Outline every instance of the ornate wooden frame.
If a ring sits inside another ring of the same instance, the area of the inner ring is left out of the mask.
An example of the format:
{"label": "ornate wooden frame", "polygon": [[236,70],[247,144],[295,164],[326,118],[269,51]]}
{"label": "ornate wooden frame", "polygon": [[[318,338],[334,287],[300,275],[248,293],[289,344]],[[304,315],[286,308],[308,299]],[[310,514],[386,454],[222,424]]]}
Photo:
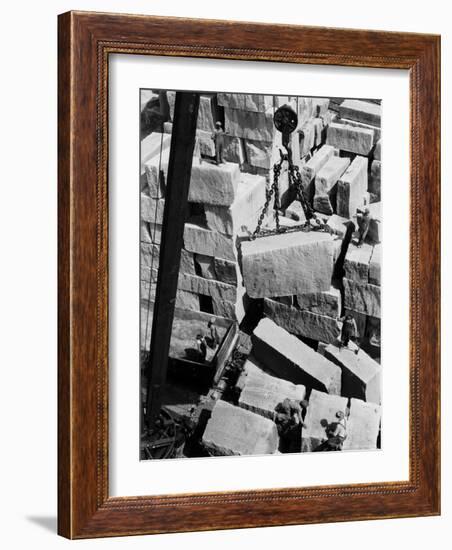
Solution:
{"label": "ornate wooden frame", "polygon": [[[440,81],[440,36],[323,28],[81,12],[69,12],[59,16],[59,116],[58,207],[59,211],[58,276],[59,307],[58,328],[59,465],[58,482],[59,495],[58,530],[62,536],[77,538],[248,527],[432,515],[440,512]],[[107,159],[108,134],[107,119],[108,60],[111,53],[198,57],[406,69],[410,71],[411,145],[410,321],[410,480],[403,482],[196,494],[113,498],[108,495],[108,207]]]}

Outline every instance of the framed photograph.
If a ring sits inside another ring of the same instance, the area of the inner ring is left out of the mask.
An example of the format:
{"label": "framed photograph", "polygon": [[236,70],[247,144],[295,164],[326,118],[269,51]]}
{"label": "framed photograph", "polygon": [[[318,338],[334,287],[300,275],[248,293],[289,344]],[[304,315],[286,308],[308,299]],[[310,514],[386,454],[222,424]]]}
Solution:
{"label": "framed photograph", "polygon": [[440,513],[440,205],[439,36],[81,12],[59,15],[59,429],[59,534],[79,538],[435,515]]}

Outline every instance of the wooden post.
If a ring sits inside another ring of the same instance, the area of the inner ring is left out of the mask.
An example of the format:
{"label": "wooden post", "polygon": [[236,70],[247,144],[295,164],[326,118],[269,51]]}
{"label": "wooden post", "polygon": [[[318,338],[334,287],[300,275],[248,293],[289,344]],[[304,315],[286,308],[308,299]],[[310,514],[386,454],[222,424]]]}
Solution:
{"label": "wooden post", "polygon": [[146,420],[149,429],[153,426],[161,410],[162,392],[166,379],[168,359],[175,305],[187,201],[191,176],[192,162],[196,136],[196,130],[199,102],[199,94],[190,92],[176,92],[176,98],[168,170],[158,272],[152,327],[150,355],[147,367],[148,378],[147,387]]}

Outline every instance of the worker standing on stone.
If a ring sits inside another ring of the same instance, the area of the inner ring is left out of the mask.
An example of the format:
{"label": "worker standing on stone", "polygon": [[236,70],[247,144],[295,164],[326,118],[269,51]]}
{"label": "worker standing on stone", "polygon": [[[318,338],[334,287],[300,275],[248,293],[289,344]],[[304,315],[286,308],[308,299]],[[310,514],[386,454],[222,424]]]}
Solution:
{"label": "worker standing on stone", "polygon": [[369,231],[370,225],[372,221],[379,223],[380,221],[372,216],[368,207],[363,211],[357,208],[357,220],[359,235],[357,246],[362,246],[366,238]]}
{"label": "worker standing on stone", "polygon": [[356,322],[354,318],[351,314],[347,314],[339,320],[343,322],[340,343],[340,347],[345,346],[347,348],[350,340],[354,341],[357,346],[355,352],[357,354],[359,350],[358,343],[359,335]]}
{"label": "worker standing on stone", "polygon": [[215,319],[211,319],[208,323],[208,333],[206,338],[207,342],[212,349],[214,349],[219,345],[220,341],[220,339],[218,331],[216,326]]}
{"label": "worker standing on stone", "polygon": [[345,440],[347,436],[346,418],[344,413],[341,410],[336,413],[337,422],[331,424],[330,427],[332,428],[327,434],[328,438],[326,450],[331,451],[341,451]]}
{"label": "worker standing on stone", "polygon": [[205,362],[207,354],[207,346],[206,341],[203,335],[202,334],[198,334],[196,338],[197,349],[201,362]]}
{"label": "worker standing on stone", "polygon": [[286,398],[280,403],[276,407],[275,421],[277,425],[280,438],[280,451],[284,453],[300,452],[301,448],[301,431],[302,427],[306,427],[303,421],[303,408],[305,409],[307,405],[305,401],[298,402],[298,401]]}
{"label": "worker standing on stone", "polygon": [[212,134],[212,138],[214,142],[215,146],[215,150],[216,160],[217,165],[225,163],[223,155],[224,150],[225,134],[221,122],[217,121],[215,125],[215,129]]}

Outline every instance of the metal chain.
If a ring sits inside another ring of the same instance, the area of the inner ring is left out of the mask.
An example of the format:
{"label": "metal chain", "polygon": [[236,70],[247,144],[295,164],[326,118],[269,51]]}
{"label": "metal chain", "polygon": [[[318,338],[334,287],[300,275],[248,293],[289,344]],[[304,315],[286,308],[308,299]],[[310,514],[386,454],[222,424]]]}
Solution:
{"label": "metal chain", "polygon": [[280,228],[279,213],[279,183],[278,185],[283,160],[281,159],[278,163],[273,166],[273,170],[274,174],[273,182],[271,186],[267,191],[265,204],[259,217],[256,229],[251,236],[251,240],[255,240],[261,231],[261,227],[269,206],[272,197],[274,194],[274,204],[276,224],[278,232]]}

